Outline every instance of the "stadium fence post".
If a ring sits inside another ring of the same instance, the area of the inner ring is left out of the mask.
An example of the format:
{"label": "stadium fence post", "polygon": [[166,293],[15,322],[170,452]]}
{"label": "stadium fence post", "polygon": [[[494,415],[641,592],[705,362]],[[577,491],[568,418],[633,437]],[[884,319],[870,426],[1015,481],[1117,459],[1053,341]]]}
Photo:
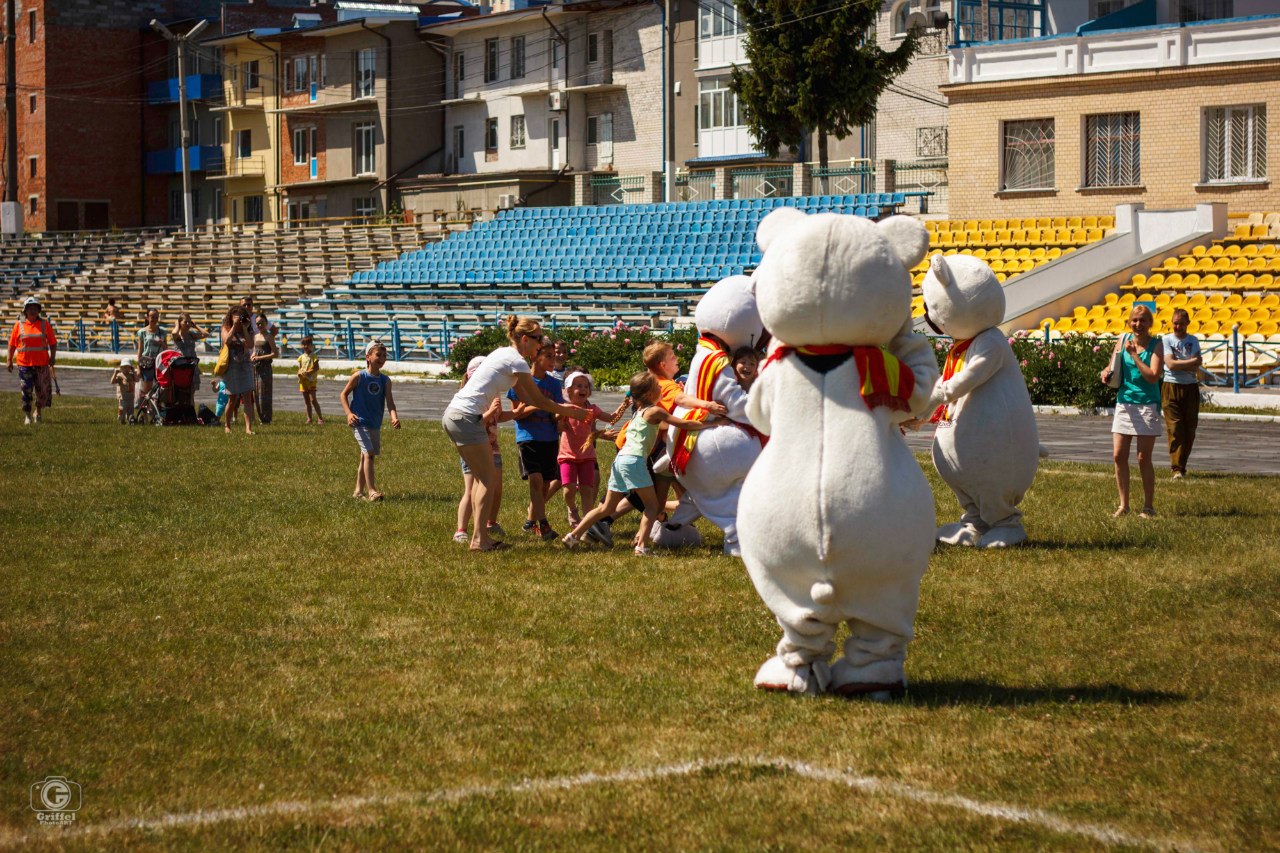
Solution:
{"label": "stadium fence post", "polygon": [[77,350],[80,352],[88,352],[88,341],[86,336],[83,318],[79,318],[76,323],[77,333]]}
{"label": "stadium fence post", "polygon": [[354,333],[351,322],[348,318],[346,321],[346,339],[348,358],[355,359],[355,355],[356,351]]}
{"label": "stadium fence post", "polygon": [[391,324],[392,348],[392,352],[393,360],[399,362],[401,359],[401,341],[399,328],[397,320],[392,320]]}
{"label": "stadium fence post", "polygon": [[1231,337],[1231,356],[1232,370],[1233,390],[1236,394],[1240,392],[1240,379],[1241,369],[1239,345],[1239,325],[1233,323]]}
{"label": "stadium fence post", "polygon": [[1045,344],[1047,348],[1051,343],[1051,323],[1047,321],[1043,325]]}

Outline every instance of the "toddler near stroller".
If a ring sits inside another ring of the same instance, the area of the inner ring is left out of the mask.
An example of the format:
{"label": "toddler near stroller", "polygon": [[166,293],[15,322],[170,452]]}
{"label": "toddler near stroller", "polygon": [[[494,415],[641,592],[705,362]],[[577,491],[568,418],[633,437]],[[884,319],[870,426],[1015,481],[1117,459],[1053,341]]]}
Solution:
{"label": "toddler near stroller", "polygon": [[198,423],[194,406],[194,391],[195,377],[199,361],[176,350],[164,350],[156,359],[156,383],[141,399],[133,422],[160,425],[186,425]]}

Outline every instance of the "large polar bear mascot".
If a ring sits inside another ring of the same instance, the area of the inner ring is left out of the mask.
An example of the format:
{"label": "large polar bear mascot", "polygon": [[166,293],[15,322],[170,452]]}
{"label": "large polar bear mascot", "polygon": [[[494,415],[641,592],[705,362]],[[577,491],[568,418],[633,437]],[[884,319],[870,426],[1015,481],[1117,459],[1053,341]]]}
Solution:
{"label": "large polar bear mascot", "polygon": [[[926,228],[909,217],[892,217],[882,222],[834,214],[806,215],[785,207],[763,219],[756,235],[765,255],[754,275],[760,315],[777,342],[751,391],[748,414],[769,442],[746,479],[738,512],[743,557],[754,585],[784,631],[774,656],[758,670],[756,687],[802,693],[834,692],[883,699],[905,690],[904,662],[917,608],[919,587],[934,545],[935,519],[931,490],[898,425],[925,412],[938,371],[930,343],[911,329],[911,268],[927,253]],[[839,623],[850,625],[842,659],[828,667]]]}
{"label": "large polar bear mascot", "polygon": [[[672,472],[687,492],[668,522],[655,529],[654,543],[668,548],[698,541],[692,524],[701,514],[724,532],[724,552],[731,555],[740,554],[737,519],[739,496],[743,481],[761,451],[762,440],[747,418],[747,394],[737,380],[730,359],[736,349],[759,345],[764,332],[749,276],[731,276],[713,285],[698,303],[693,316],[700,336],[690,367],[686,391],[700,399],[723,403],[734,426],[690,433],[672,429],[667,439]],[[706,411],[677,409],[677,417],[705,418]]]}
{"label": "large polar bear mascot", "polygon": [[937,423],[932,454],[936,470],[956,495],[964,513],[958,522],[941,526],[936,535],[940,542],[988,548],[1012,546],[1028,540],[1017,506],[1034,479],[1039,459],[1039,438],[1031,401],[1016,358],[1003,332],[997,326],[1004,318],[1005,296],[1001,285],[987,263],[967,255],[938,256],[933,258],[922,288],[929,324],[954,339],[943,374],[935,386],[933,402],[940,404],[932,419]]}

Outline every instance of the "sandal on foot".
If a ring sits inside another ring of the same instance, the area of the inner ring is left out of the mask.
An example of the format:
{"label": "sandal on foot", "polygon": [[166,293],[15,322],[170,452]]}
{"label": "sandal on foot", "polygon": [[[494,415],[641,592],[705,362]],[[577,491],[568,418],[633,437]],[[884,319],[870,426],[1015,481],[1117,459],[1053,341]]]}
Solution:
{"label": "sandal on foot", "polygon": [[1124,507],[1120,507],[1115,510],[1112,517],[1115,518],[1119,518],[1129,513],[1129,509]]}
{"label": "sandal on foot", "polygon": [[1151,519],[1156,517],[1156,510],[1152,507],[1144,507],[1139,514],[1139,518]]}

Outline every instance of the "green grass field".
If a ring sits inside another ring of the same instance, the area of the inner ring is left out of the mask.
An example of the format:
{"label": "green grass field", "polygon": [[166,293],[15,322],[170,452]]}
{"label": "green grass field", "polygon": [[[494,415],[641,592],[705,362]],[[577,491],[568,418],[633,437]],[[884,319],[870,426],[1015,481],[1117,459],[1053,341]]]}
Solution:
{"label": "green grass field", "polygon": [[[112,401],[62,398],[41,428],[23,427],[14,394],[0,395],[0,519],[0,849],[715,849],[1081,850],[1177,846],[1219,851],[1280,848],[1280,654],[1279,481],[1209,475],[1158,484],[1159,520],[1110,519],[1115,487],[1102,467],[1047,463],[1024,504],[1035,546],[1004,553],[937,552],[925,578],[905,701],[884,705],[757,693],[750,680],[779,635],[738,560],[718,556],[718,533],[698,552],[637,561],[627,548],[576,553],[512,536],[513,552],[475,557],[449,541],[460,483],[456,459],[435,422],[386,433],[378,477],[386,503],[352,501],[356,446],[340,423],[317,429],[286,413],[254,438],[213,429],[118,427]],[[81,784],[84,802],[70,831],[41,826],[28,805],[30,785],[54,773]],[[502,520],[509,531],[519,528],[522,486],[511,466]],[[953,498],[928,468],[942,519],[954,516]]]}

